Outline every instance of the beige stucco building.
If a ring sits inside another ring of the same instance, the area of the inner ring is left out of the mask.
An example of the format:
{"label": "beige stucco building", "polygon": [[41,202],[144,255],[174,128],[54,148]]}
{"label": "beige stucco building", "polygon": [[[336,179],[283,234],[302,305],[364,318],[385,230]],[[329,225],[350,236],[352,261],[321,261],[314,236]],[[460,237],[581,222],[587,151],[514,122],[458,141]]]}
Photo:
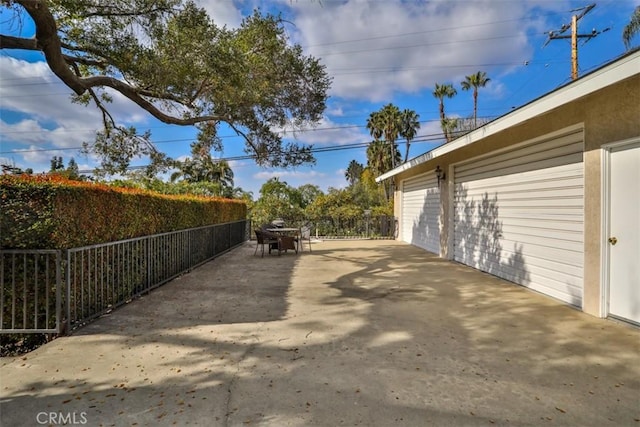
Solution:
{"label": "beige stucco building", "polygon": [[574,305],[595,316],[610,316],[640,324],[640,51],[636,50],[457,139],[415,158],[379,177],[378,181],[392,178],[395,182],[395,209],[399,227],[398,238],[446,258],[469,265]]}

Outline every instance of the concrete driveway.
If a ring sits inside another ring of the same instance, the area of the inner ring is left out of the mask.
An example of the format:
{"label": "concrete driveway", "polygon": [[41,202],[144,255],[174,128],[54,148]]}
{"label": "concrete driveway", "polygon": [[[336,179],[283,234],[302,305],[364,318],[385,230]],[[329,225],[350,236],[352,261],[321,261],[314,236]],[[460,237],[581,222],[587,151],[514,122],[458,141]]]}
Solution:
{"label": "concrete driveway", "polygon": [[58,339],[21,358],[0,360],[0,425],[21,426],[68,424],[96,426],[329,426],[352,425],[375,426],[640,426],[640,331],[629,326],[594,318],[553,300],[472,269],[437,258],[417,248],[394,241],[339,241],[313,243],[313,253],[253,257],[254,244],[248,243],[79,330],[72,336]]}

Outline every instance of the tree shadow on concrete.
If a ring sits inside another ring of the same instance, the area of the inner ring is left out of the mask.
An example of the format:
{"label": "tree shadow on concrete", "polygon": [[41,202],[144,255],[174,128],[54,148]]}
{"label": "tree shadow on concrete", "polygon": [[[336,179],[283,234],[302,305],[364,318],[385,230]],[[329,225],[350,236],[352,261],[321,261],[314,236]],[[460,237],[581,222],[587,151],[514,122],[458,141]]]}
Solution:
{"label": "tree shadow on concrete", "polygon": [[[239,258],[229,263],[214,262],[189,280],[181,279],[87,327],[87,333],[54,341],[38,350],[35,354],[2,367],[2,423],[8,425],[32,425],[39,411],[86,412],[90,425],[176,425],[197,424],[219,426],[254,425],[435,425],[575,425],[632,424],[637,410],[640,367],[636,331],[582,314],[556,302],[460,264],[445,261],[418,248],[396,242],[351,241],[318,244],[313,253],[298,257],[268,259],[289,268],[285,291],[282,281],[246,277],[246,285],[262,286],[254,301],[238,288],[234,298],[229,269],[253,262],[252,248],[242,248],[227,255]],[[175,306],[191,313],[176,323]],[[265,296],[279,299],[268,314]],[[192,303],[190,299],[213,299],[211,306]],[[206,312],[214,305],[225,306],[213,316]],[[245,308],[263,312],[239,313]],[[247,274],[262,273],[258,267]],[[185,299],[167,299],[172,294]]]}

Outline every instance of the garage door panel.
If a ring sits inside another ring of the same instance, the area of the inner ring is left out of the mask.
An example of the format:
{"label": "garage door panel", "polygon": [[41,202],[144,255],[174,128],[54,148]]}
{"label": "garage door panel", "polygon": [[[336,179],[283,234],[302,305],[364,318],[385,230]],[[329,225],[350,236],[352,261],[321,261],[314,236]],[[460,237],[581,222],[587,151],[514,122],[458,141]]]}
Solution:
{"label": "garage door panel", "polygon": [[[526,146],[497,153],[475,160],[471,163],[457,165],[456,170],[462,173],[470,171],[472,175],[474,170],[490,165],[495,169],[499,168],[502,164],[512,165],[508,163],[511,159],[521,159],[522,164],[527,162],[522,159],[527,159],[531,156],[535,156],[540,153],[547,153],[553,150],[561,150],[570,147],[565,153],[576,153],[582,151],[583,133],[580,128],[575,130],[564,135],[530,144]],[[558,154],[553,154],[546,157],[550,158]]]}
{"label": "garage door panel", "polygon": [[454,167],[454,259],[490,273],[543,292],[573,304],[579,304],[582,292],[584,248],[584,193],[582,135],[580,131],[461,165]]}
{"label": "garage door panel", "polygon": [[[579,234],[580,240],[582,242],[583,225],[577,221],[563,220],[558,220],[542,219],[533,217],[525,218],[517,218],[511,217],[509,218],[501,218],[502,224],[503,235],[512,232],[518,232],[529,225],[532,221],[536,221],[540,225],[535,227],[530,227],[537,231],[557,233]],[[555,234],[553,238],[558,237]]]}
{"label": "garage door panel", "polygon": [[[464,257],[473,260],[479,259],[482,255],[486,260],[487,254],[491,254],[489,257],[502,260],[506,263],[511,263],[514,259],[523,257],[533,265],[537,265],[541,266],[547,264],[561,272],[569,272],[573,275],[582,270],[583,266],[583,256],[580,250],[576,250],[554,247],[529,244],[525,245],[518,242],[505,241],[500,246],[492,245],[482,242],[472,245],[474,250],[464,249],[459,246],[456,247],[456,259],[459,260]],[[578,248],[578,245],[573,245],[573,249]]]}
{"label": "garage door panel", "polygon": [[526,287],[539,292],[576,306],[581,306],[583,293],[582,283],[575,285],[554,282],[548,285],[546,285],[536,277],[534,277],[535,282]]}
{"label": "garage door panel", "polygon": [[563,229],[556,227],[542,226],[548,224],[541,224],[537,227],[527,227],[524,225],[513,226],[503,223],[501,225],[501,238],[508,240],[520,241],[524,243],[531,243],[545,245],[549,242],[562,242],[575,243],[581,246],[583,242],[583,235],[582,230],[579,224],[573,224],[574,230]]}
{"label": "garage door panel", "polygon": [[[469,257],[465,264],[478,269],[535,290],[551,294],[553,296],[571,303],[575,303],[574,297],[582,294],[582,274],[561,273],[544,267],[533,265],[528,262],[520,261],[521,258],[516,258],[516,261],[508,264],[495,260],[487,260],[482,258],[479,253],[475,253],[475,257]],[[554,292],[547,292],[550,290],[554,290]]]}
{"label": "garage door panel", "polygon": [[432,252],[439,253],[440,243],[440,214],[440,193],[434,173],[403,181],[402,206],[402,240]]}
{"label": "garage door panel", "polygon": [[582,153],[578,153],[547,160],[533,161],[530,162],[525,165],[515,165],[507,168],[503,168],[498,171],[492,170],[487,170],[487,171],[477,175],[481,179],[495,177],[496,173],[500,172],[508,175],[511,174],[522,173],[523,169],[537,170],[555,167],[571,163],[573,164],[582,161]]}
{"label": "garage door panel", "polygon": [[460,165],[456,167],[456,181],[461,183],[484,178],[504,176],[515,173],[521,173],[545,169],[551,167],[578,163],[582,161],[581,157],[583,144],[581,132],[548,141],[530,145],[530,146],[487,157],[466,165]]}

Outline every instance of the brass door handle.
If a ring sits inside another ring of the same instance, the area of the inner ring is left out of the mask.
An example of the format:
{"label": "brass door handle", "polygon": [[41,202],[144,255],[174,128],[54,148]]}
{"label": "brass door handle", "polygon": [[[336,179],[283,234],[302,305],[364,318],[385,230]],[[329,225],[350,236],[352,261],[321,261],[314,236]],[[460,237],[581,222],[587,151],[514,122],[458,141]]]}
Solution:
{"label": "brass door handle", "polygon": [[609,243],[613,245],[615,245],[617,242],[617,238],[615,237],[610,237],[608,240]]}

